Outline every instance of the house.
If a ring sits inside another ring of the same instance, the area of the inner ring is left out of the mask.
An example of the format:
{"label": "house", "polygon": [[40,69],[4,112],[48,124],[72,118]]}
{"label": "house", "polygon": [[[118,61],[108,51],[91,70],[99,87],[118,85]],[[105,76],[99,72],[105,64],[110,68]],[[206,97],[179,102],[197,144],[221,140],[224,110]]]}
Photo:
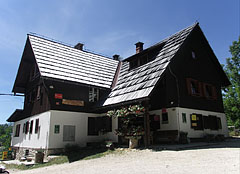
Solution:
{"label": "house", "polygon": [[87,143],[101,141],[109,139],[115,142],[122,142],[120,138],[114,134],[114,130],[121,126],[118,119],[106,117],[106,112],[112,109],[135,104],[141,104],[147,109],[141,120],[145,127],[144,142],[146,146],[154,142],[159,142],[163,138],[171,138],[178,139],[181,132],[187,132],[189,138],[201,138],[207,134],[211,134],[228,136],[227,124],[223,106],[221,88],[230,85],[229,81],[201,29],[198,22],[144,50],[142,42],[136,43],[136,53],[122,61],[118,60],[119,56],[115,55],[113,59],[83,50],[83,43],[72,47],[34,35],[28,34],[26,43],[17,75],[13,88],[14,93],[25,94],[24,106],[22,110],[17,109],[7,121],[14,122],[14,133],[12,139],[12,145],[20,155],[27,149],[33,150],[42,149],[48,154],[61,150],[68,144],[77,144],[85,147]]}

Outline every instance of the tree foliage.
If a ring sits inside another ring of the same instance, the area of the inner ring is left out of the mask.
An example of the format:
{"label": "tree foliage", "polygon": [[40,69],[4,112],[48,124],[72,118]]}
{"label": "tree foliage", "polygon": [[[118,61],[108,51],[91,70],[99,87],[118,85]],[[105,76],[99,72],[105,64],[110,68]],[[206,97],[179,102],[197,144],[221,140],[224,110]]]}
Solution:
{"label": "tree foliage", "polygon": [[2,124],[4,125],[0,125],[0,147],[1,145],[4,146],[6,148],[10,147],[11,141],[12,126],[7,124]]}
{"label": "tree foliage", "polygon": [[239,128],[240,126],[240,35],[238,41],[234,41],[230,47],[230,52],[232,56],[231,58],[227,58],[226,60],[226,64],[224,67],[225,72],[227,75],[232,85],[228,87],[224,90],[223,97],[224,106],[229,125],[233,125]]}

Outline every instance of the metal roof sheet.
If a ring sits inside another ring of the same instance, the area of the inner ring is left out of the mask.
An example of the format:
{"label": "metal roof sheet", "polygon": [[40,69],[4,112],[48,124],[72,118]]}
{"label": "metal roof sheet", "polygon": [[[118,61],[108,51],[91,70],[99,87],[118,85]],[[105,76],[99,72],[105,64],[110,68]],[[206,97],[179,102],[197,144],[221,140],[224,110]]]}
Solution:
{"label": "metal roof sheet", "polygon": [[37,36],[32,35],[28,35],[31,44],[40,72],[41,76],[51,78],[55,78],[63,80],[67,80],[105,88],[110,88],[118,65],[118,61],[102,56],[87,52],[83,51],[48,40]]}

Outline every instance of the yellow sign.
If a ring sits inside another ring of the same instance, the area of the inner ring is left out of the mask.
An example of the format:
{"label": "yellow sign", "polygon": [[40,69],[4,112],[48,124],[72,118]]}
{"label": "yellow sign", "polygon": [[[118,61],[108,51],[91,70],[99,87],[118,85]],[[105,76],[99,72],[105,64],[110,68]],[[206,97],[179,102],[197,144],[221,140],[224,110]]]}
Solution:
{"label": "yellow sign", "polygon": [[78,100],[71,100],[63,99],[62,102],[62,104],[76,106],[84,106],[84,101]]}
{"label": "yellow sign", "polygon": [[4,151],[2,155],[2,160],[3,160],[7,159],[8,153],[7,151]]}
{"label": "yellow sign", "polygon": [[195,120],[193,121],[197,120],[196,115],[192,115],[192,120]]}
{"label": "yellow sign", "polygon": [[195,127],[197,126],[197,123],[192,123],[192,126]]}

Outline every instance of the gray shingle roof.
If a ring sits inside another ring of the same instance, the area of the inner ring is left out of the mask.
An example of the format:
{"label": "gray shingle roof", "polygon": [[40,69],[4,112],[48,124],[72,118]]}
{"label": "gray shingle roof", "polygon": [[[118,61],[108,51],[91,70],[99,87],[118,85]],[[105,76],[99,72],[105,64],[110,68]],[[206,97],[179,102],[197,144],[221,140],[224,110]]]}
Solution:
{"label": "gray shingle roof", "polygon": [[112,84],[116,70],[118,65],[118,61],[102,56],[80,50],[67,46],[42,38],[32,35],[28,35],[40,72],[41,76],[45,77],[71,81],[106,88],[110,88]]}
{"label": "gray shingle roof", "polygon": [[160,46],[164,45],[160,51],[156,55],[154,60],[134,69],[129,70],[129,62],[125,61],[123,63],[120,72],[117,84],[107,98],[103,105],[104,106],[125,102],[129,101],[143,98],[148,97],[154,88],[156,84],[162,76],[164,72],[171,60],[176,54],[179,49],[189,34],[197,24],[195,24],[173,35],[159,43],[147,49],[151,49]]}

